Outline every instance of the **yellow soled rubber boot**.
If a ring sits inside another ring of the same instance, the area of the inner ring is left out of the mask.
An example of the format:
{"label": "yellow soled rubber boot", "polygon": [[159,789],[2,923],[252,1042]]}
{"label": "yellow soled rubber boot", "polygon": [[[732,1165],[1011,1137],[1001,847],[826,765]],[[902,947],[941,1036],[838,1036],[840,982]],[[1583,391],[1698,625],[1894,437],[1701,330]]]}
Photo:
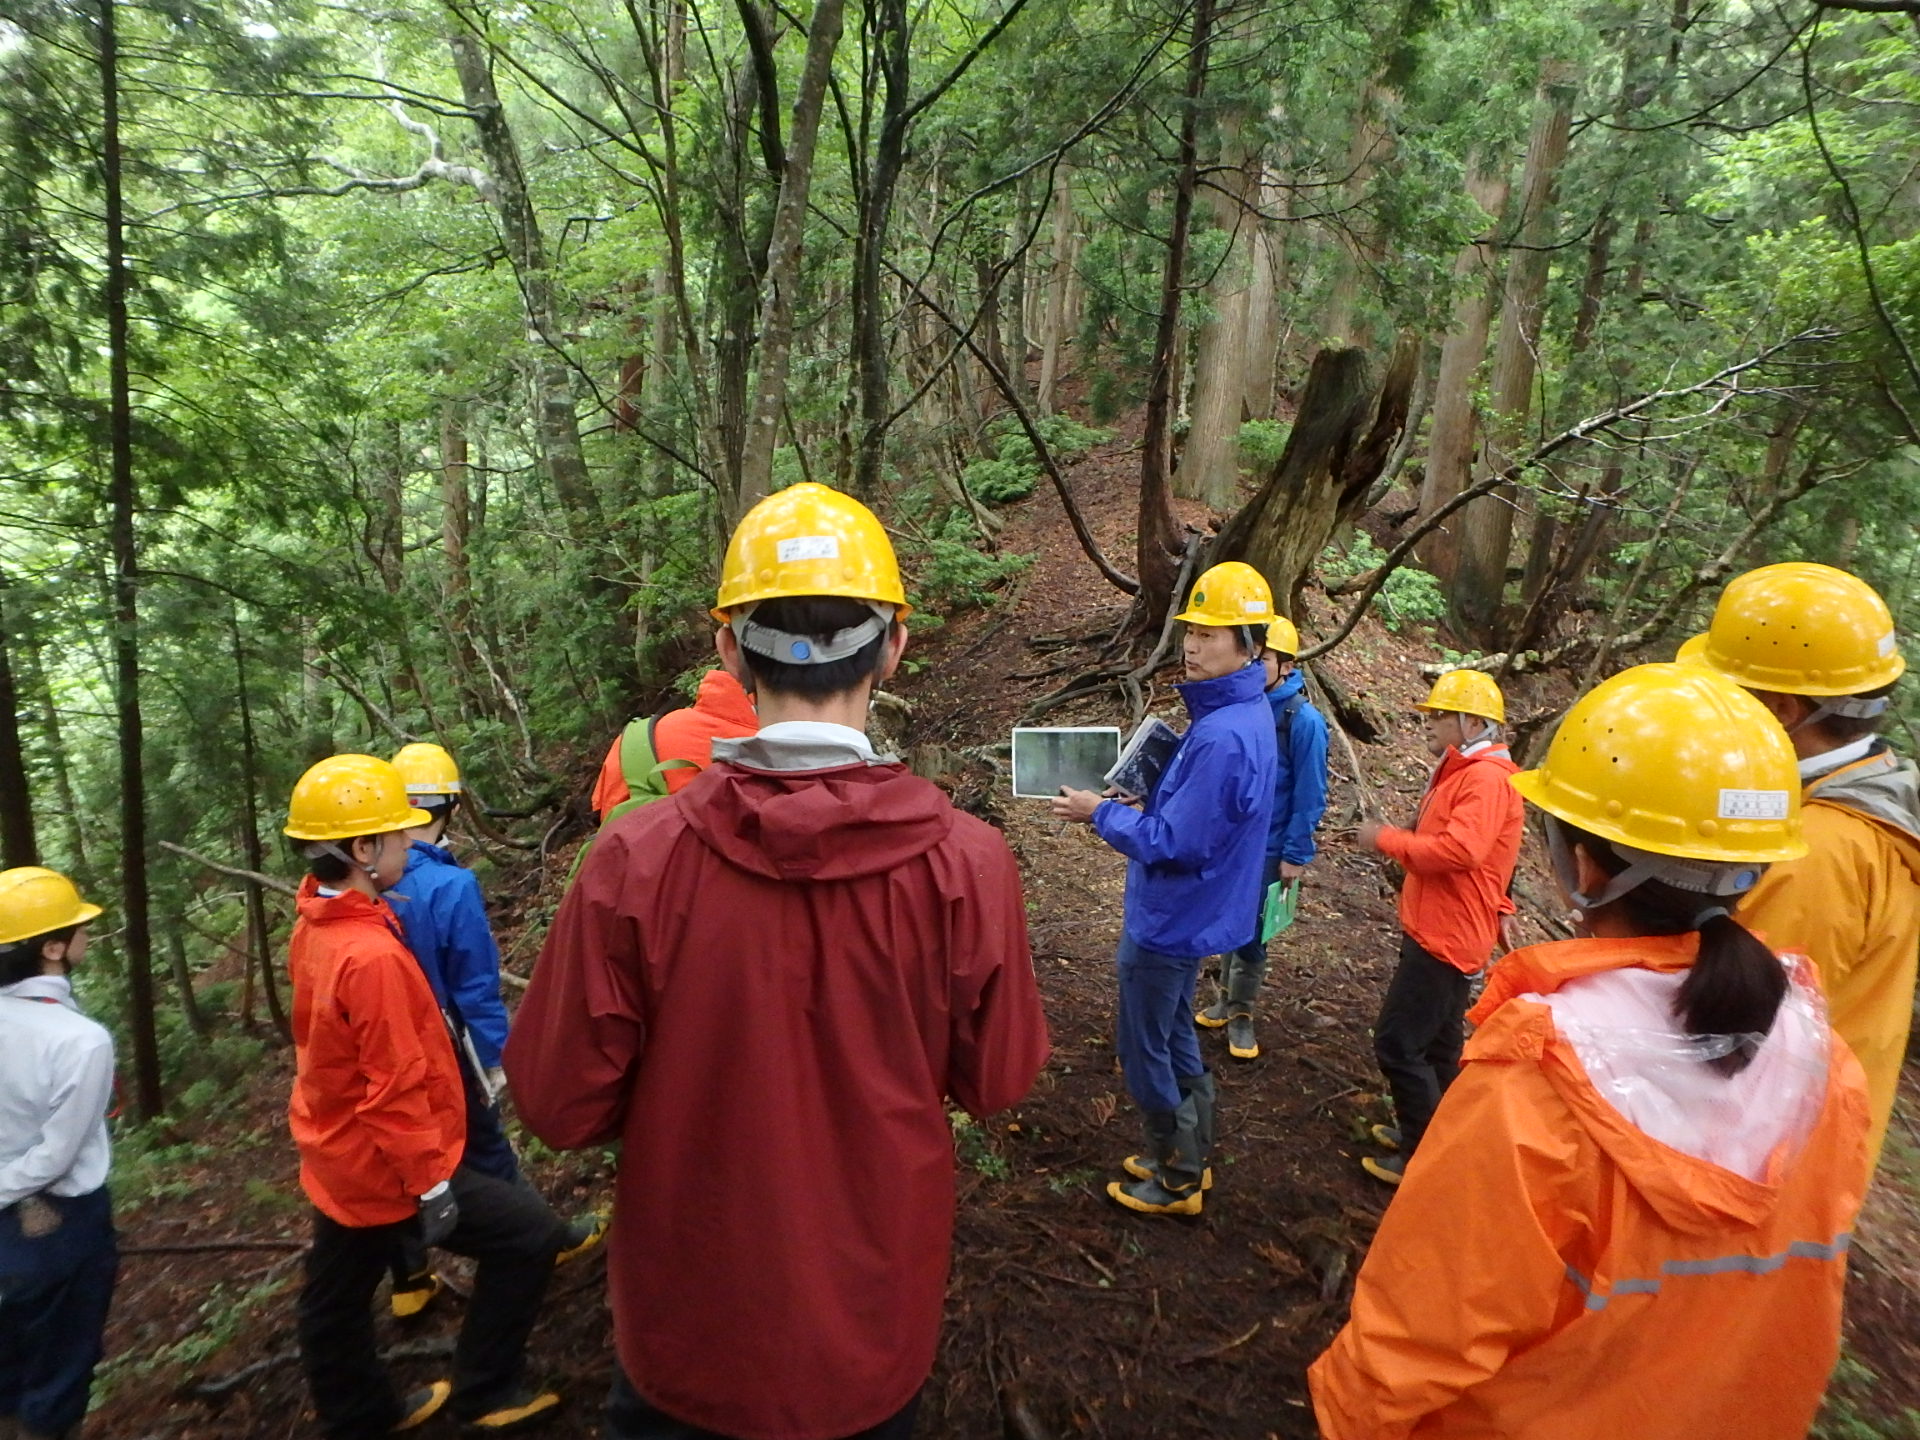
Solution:
{"label": "yellow soled rubber boot", "polygon": [[603,1212],[596,1212],[576,1219],[568,1224],[567,1245],[556,1255],[555,1266],[565,1265],[591,1253],[603,1243],[610,1224],[608,1215]]}
{"label": "yellow soled rubber boot", "polygon": [[[1141,1214],[1190,1217],[1201,1215],[1208,1172],[1207,1149],[1202,1136],[1211,1137],[1213,1080],[1211,1072],[1179,1081],[1183,1093],[1179,1108],[1170,1112],[1148,1112],[1145,1117],[1150,1153],[1159,1157],[1148,1177],[1108,1184],[1107,1196],[1122,1206]],[[1206,1102],[1203,1120],[1202,1091]]]}
{"label": "yellow soled rubber boot", "polygon": [[518,1433],[546,1422],[561,1405],[560,1395],[552,1391],[539,1391],[523,1388],[486,1411],[465,1420],[462,1427],[468,1434],[495,1435]]}
{"label": "yellow soled rubber boot", "polygon": [[403,1416],[392,1428],[391,1433],[402,1433],[414,1430],[426,1424],[444,1407],[451,1393],[452,1387],[450,1381],[440,1380],[410,1392],[402,1397]]}
{"label": "yellow soled rubber boot", "polygon": [[390,1310],[395,1319],[412,1319],[423,1313],[441,1291],[442,1283],[437,1274],[429,1269],[395,1282],[390,1297]]}
{"label": "yellow soled rubber boot", "polygon": [[1363,1170],[1372,1177],[1386,1184],[1397,1187],[1402,1181],[1406,1161],[1402,1156],[1395,1154],[1380,1158],[1364,1157],[1361,1162]]}
{"label": "yellow soled rubber boot", "polygon": [[1381,1124],[1372,1124],[1369,1133],[1374,1142],[1389,1151],[1399,1151],[1401,1144],[1401,1133],[1398,1127]]}

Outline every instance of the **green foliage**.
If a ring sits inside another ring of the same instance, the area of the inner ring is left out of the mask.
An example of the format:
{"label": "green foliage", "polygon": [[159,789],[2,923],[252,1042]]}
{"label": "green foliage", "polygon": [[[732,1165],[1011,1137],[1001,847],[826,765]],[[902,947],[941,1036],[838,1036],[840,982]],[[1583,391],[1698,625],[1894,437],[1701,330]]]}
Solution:
{"label": "green foliage", "polygon": [[951,1109],[949,1113],[959,1163],[995,1180],[1007,1180],[1011,1174],[1009,1162],[994,1146],[993,1137],[983,1126],[961,1111]]}
{"label": "green foliage", "polygon": [[1007,459],[981,459],[970,463],[963,473],[963,483],[976,499],[989,506],[998,506],[1031,496],[1040,470],[1036,466]]}
{"label": "green foliage", "polygon": [[[1445,618],[1447,611],[1446,598],[1438,580],[1427,572],[1404,563],[1391,573],[1371,603],[1389,629],[1398,634],[1409,625],[1434,624]],[[1344,581],[1367,573],[1383,563],[1387,555],[1363,532],[1356,532],[1344,550],[1332,545],[1322,556],[1321,573],[1331,581]]]}
{"label": "green foliage", "polygon": [[1881,1377],[1850,1351],[1844,1351],[1834,1370],[1822,1408],[1809,1435],[1811,1440],[1920,1440],[1920,1411],[1902,1406],[1898,1414],[1890,1413],[1875,1393]]}
{"label": "green foliage", "polygon": [[1260,474],[1276,465],[1284,452],[1292,427],[1288,421],[1255,419],[1244,422],[1235,434],[1241,469]]}
{"label": "green foliage", "polygon": [[927,534],[924,560],[910,567],[910,595],[916,607],[940,614],[994,605],[998,588],[1031,565],[1032,556],[1015,553],[991,554],[979,549],[977,536],[964,511],[954,508]]}

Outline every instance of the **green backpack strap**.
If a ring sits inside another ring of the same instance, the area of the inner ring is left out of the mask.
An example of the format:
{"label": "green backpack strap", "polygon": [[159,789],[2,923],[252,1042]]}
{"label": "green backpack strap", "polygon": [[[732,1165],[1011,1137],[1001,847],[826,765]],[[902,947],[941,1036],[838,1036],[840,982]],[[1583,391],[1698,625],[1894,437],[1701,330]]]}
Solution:
{"label": "green backpack strap", "polygon": [[[601,818],[600,832],[619,817],[639,807],[667,797],[669,793],[665,780],[665,772],[677,769],[699,770],[699,766],[682,758],[658,759],[655,748],[654,731],[660,716],[633,719],[623,730],[620,742],[621,773],[630,791],[627,799],[609,808]],[[579,848],[567,878],[569,886],[597,837],[598,831]]]}

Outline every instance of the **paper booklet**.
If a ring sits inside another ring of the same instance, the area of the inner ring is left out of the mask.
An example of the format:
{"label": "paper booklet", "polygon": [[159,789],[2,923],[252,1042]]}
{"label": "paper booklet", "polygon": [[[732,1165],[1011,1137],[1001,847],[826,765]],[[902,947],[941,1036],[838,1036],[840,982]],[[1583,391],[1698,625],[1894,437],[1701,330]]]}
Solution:
{"label": "paper booklet", "polygon": [[1124,794],[1143,800],[1150,798],[1159,779],[1180,741],[1181,735],[1157,717],[1148,717],[1133,734],[1113,768],[1105,776],[1107,783]]}

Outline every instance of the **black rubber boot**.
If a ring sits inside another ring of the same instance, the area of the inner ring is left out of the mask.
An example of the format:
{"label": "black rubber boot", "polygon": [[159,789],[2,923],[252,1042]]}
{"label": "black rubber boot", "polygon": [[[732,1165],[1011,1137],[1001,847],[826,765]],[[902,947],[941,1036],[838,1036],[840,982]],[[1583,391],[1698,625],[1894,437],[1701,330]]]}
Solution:
{"label": "black rubber boot", "polygon": [[1234,1059],[1249,1060],[1259,1057],[1260,1049],[1253,1030],[1253,1010],[1266,970],[1264,951],[1261,960],[1251,965],[1234,956],[1227,957],[1226,984],[1227,1035],[1229,1052]]}
{"label": "black rubber boot", "polygon": [[1128,1182],[1110,1182],[1108,1196],[1130,1210],[1149,1215],[1198,1216],[1202,1211],[1205,1156],[1201,1147],[1199,1107],[1195,1094],[1188,1092],[1175,1112],[1152,1112],[1146,1117],[1158,1160],[1150,1176]]}
{"label": "black rubber boot", "polygon": [[1218,979],[1215,984],[1215,999],[1211,1004],[1196,1012],[1194,1016],[1195,1023],[1203,1028],[1216,1029],[1227,1026],[1230,1016],[1230,1006],[1225,982],[1228,969],[1232,963],[1232,955],[1222,956],[1222,968]]}
{"label": "black rubber boot", "polygon": [[[1195,1107],[1200,1156],[1201,1191],[1213,1188],[1214,1178],[1209,1160],[1214,1144],[1214,1105],[1217,1089],[1212,1071],[1197,1076],[1178,1078],[1176,1082],[1184,1101],[1190,1097]],[[1152,1116],[1147,1116],[1146,1148],[1142,1153],[1130,1156],[1123,1162],[1123,1168],[1129,1176],[1139,1180],[1156,1180],[1159,1176],[1158,1154],[1162,1143],[1157,1137]]]}

